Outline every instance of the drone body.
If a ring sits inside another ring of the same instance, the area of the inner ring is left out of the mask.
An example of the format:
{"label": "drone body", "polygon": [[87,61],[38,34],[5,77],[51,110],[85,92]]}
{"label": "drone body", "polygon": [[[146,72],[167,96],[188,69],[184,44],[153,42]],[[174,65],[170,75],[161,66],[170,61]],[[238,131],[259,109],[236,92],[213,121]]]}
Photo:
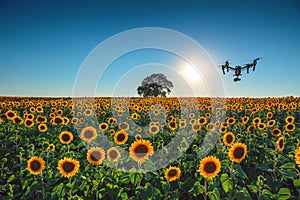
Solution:
{"label": "drone body", "polygon": [[230,71],[228,70],[234,71],[234,75],[232,76],[237,76],[233,79],[234,81],[235,82],[240,81],[242,80],[238,77],[242,75],[241,73],[243,70],[247,70],[247,73],[249,73],[249,69],[253,67],[253,71],[255,71],[255,68],[257,64],[257,61],[261,59],[262,58],[258,58],[254,59],[252,63],[245,64],[243,67],[239,66],[233,67],[229,66],[229,62],[227,59],[224,64],[218,67],[221,67],[224,75],[225,75],[225,68],[228,73]]}

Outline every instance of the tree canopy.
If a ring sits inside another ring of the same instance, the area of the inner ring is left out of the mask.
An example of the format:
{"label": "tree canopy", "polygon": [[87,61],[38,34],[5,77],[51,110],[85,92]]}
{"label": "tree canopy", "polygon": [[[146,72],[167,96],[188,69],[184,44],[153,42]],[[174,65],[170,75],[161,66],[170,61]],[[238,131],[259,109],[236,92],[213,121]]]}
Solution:
{"label": "tree canopy", "polygon": [[137,88],[137,91],[140,96],[147,97],[166,97],[168,93],[169,95],[173,87],[173,83],[167,79],[167,77],[163,74],[160,73],[156,74],[155,73],[151,75],[144,78],[141,84],[142,85]]}

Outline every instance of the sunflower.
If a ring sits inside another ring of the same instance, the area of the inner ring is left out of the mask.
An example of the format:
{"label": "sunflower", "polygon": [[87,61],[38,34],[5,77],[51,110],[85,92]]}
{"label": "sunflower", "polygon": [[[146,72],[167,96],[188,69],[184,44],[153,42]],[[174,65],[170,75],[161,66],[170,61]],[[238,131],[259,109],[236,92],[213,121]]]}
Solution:
{"label": "sunflower", "polygon": [[300,148],[299,146],[297,150],[296,148],[295,155],[295,160],[296,164],[300,165]]}
{"label": "sunflower", "polygon": [[228,118],[227,120],[228,124],[232,125],[236,122],[235,118]]}
{"label": "sunflower", "polygon": [[13,123],[18,124],[22,124],[23,123],[23,119],[19,116],[18,116],[13,119]]}
{"label": "sunflower", "polygon": [[291,123],[287,123],[289,124],[286,124],[285,129],[287,132],[291,132],[295,130],[296,127],[295,124]]}
{"label": "sunflower", "polygon": [[64,159],[59,160],[57,168],[59,170],[63,177],[69,178],[74,176],[77,172],[79,169],[80,165],[79,161],[75,160],[76,159],[68,158],[64,157]]}
{"label": "sunflower", "polygon": [[110,135],[114,135],[115,134],[115,130],[114,129],[110,129],[109,131]]}
{"label": "sunflower", "polygon": [[51,123],[54,125],[59,125],[63,124],[64,121],[61,116],[55,116],[55,118],[54,116],[52,120],[51,118]]}
{"label": "sunflower", "polygon": [[108,128],[108,124],[104,122],[99,124],[99,129],[102,131],[106,131]]}
{"label": "sunflower", "polygon": [[295,120],[293,116],[287,116],[285,120],[286,122],[286,123],[290,124],[294,122],[294,120]]}
{"label": "sunflower", "polygon": [[72,117],[71,123],[76,125],[77,124],[79,123],[79,119],[75,117],[73,119]]}
{"label": "sunflower", "polygon": [[177,126],[176,121],[171,120],[168,124],[169,129],[173,131],[176,130]]}
{"label": "sunflower", "polygon": [[198,123],[199,121],[200,125],[203,125],[207,123],[207,119],[204,117],[202,116],[198,118]]}
{"label": "sunflower", "polygon": [[118,127],[120,127],[118,128],[125,131],[129,130],[129,124],[126,122],[121,122]]}
{"label": "sunflower", "polygon": [[140,134],[136,134],[135,136],[135,140],[139,140],[143,138],[142,137]]}
{"label": "sunflower", "polygon": [[170,166],[165,173],[165,178],[170,182],[174,181],[180,178],[181,172],[180,168],[178,167],[176,167]]}
{"label": "sunflower", "polygon": [[254,118],[252,122],[253,122],[254,125],[256,125],[260,123],[261,123],[261,118],[257,117],[255,118]]}
{"label": "sunflower", "polygon": [[35,121],[37,122],[35,123],[45,123],[47,120],[47,118],[39,115],[40,116],[37,116]]}
{"label": "sunflower", "polygon": [[257,128],[256,127],[255,125],[250,125],[249,127],[248,125],[247,132],[250,133],[255,132],[253,131]]}
{"label": "sunflower", "polygon": [[48,149],[52,151],[53,153],[55,150],[55,145],[51,143],[50,145],[49,143]]}
{"label": "sunflower", "polygon": [[28,128],[30,128],[34,125],[34,121],[29,119],[27,119],[24,121],[24,125]]}
{"label": "sunflower", "polygon": [[281,135],[281,130],[278,128],[274,128],[272,131],[272,135],[274,136],[278,136]]}
{"label": "sunflower", "polygon": [[267,124],[268,127],[273,127],[275,125],[276,121],[274,120],[269,120]]}
{"label": "sunflower", "polygon": [[86,126],[88,127],[83,128],[80,135],[81,139],[87,142],[91,142],[92,140],[96,139],[97,135],[97,132],[95,128],[91,126]]}
{"label": "sunflower", "polygon": [[12,120],[17,117],[16,113],[14,111],[10,110],[8,110],[5,114],[6,118],[10,120]]}
{"label": "sunflower", "polygon": [[206,126],[206,130],[209,131],[214,131],[215,129],[215,125],[212,123],[208,123]]}
{"label": "sunflower", "polygon": [[248,116],[244,116],[243,118],[242,116],[242,122],[244,125],[247,124],[248,120],[249,122],[249,117]]}
{"label": "sunflower", "polygon": [[196,123],[192,124],[192,130],[193,132],[197,132],[201,129],[201,125],[199,123]]}
{"label": "sunflower", "polygon": [[245,144],[241,143],[238,142],[238,143],[233,144],[230,149],[228,153],[228,157],[229,156],[231,161],[233,162],[240,163],[245,157],[247,153],[247,146]]}
{"label": "sunflower", "polygon": [[283,151],[284,147],[284,137],[280,137],[277,141],[277,148],[279,151]]}
{"label": "sunflower", "polygon": [[205,178],[207,179],[211,179],[215,177],[219,173],[221,169],[221,165],[219,159],[214,156],[210,156],[203,158],[200,162],[199,170],[201,175]]}
{"label": "sunflower", "polygon": [[154,135],[158,133],[159,131],[159,126],[154,124],[152,125],[150,125],[149,130],[150,133]]}
{"label": "sunflower", "polygon": [[186,120],[185,119],[181,119],[179,122],[179,127],[181,128],[185,128],[187,124],[186,125]]}
{"label": "sunflower", "polygon": [[102,148],[96,147],[94,147],[89,150],[88,150],[87,154],[87,158],[88,162],[92,164],[93,165],[98,165],[102,164],[102,162],[105,158],[105,152]]}
{"label": "sunflower", "polygon": [[25,117],[27,118],[25,119],[34,120],[34,114],[30,113],[31,114],[27,114]]}
{"label": "sunflower", "polygon": [[272,112],[268,112],[267,114],[267,118],[270,119],[273,117],[273,113]]}
{"label": "sunflower", "polygon": [[137,162],[141,163],[145,161],[145,159],[146,159],[153,154],[154,150],[153,151],[153,147],[151,144],[148,140],[140,139],[142,140],[137,140],[131,144],[130,148],[129,149],[130,153],[130,157]]}
{"label": "sunflower", "polygon": [[259,130],[264,130],[266,128],[266,124],[264,123],[259,123],[257,126]]}
{"label": "sunflower", "polygon": [[222,126],[222,127],[219,128],[220,133],[225,133],[227,130],[227,128]]}
{"label": "sunflower", "polygon": [[128,139],[128,134],[123,130],[119,130],[121,131],[117,131],[114,136],[114,140],[116,144],[121,145],[126,143]]}
{"label": "sunflower", "polygon": [[64,131],[60,133],[59,138],[61,143],[64,144],[69,144],[73,139],[73,134],[71,132],[67,131]]}
{"label": "sunflower", "polygon": [[36,156],[32,157],[29,161],[28,159],[27,166],[27,170],[32,174],[36,175],[41,173],[45,168],[44,164],[44,160],[43,159]]}
{"label": "sunflower", "polygon": [[231,132],[226,132],[228,133],[224,134],[223,139],[223,141],[226,146],[230,146],[234,143],[235,137],[235,135]]}
{"label": "sunflower", "polygon": [[38,128],[40,132],[46,132],[47,130],[47,125],[43,123],[42,123],[38,125]]}
{"label": "sunflower", "polygon": [[111,147],[111,148],[107,150],[107,156],[108,160],[114,162],[118,161],[120,157],[120,153],[115,147]]}

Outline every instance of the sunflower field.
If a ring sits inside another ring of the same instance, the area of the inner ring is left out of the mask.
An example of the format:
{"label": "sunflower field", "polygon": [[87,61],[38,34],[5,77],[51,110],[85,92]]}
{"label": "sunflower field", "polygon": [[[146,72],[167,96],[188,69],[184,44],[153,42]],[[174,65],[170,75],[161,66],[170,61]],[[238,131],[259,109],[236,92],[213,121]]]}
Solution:
{"label": "sunflower field", "polygon": [[227,199],[300,199],[300,109],[300,98],[291,97],[277,98],[130,98],[50,98],[0,97],[0,174],[0,199],[208,199],[212,200]]}

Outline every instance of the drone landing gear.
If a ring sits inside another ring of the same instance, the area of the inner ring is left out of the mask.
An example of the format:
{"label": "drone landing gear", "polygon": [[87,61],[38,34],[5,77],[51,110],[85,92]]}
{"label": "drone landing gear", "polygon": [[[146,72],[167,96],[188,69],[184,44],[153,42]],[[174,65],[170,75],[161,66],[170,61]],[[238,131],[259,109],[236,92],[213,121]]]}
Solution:
{"label": "drone landing gear", "polygon": [[241,79],[237,77],[235,79],[234,77],[234,82],[241,81]]}

